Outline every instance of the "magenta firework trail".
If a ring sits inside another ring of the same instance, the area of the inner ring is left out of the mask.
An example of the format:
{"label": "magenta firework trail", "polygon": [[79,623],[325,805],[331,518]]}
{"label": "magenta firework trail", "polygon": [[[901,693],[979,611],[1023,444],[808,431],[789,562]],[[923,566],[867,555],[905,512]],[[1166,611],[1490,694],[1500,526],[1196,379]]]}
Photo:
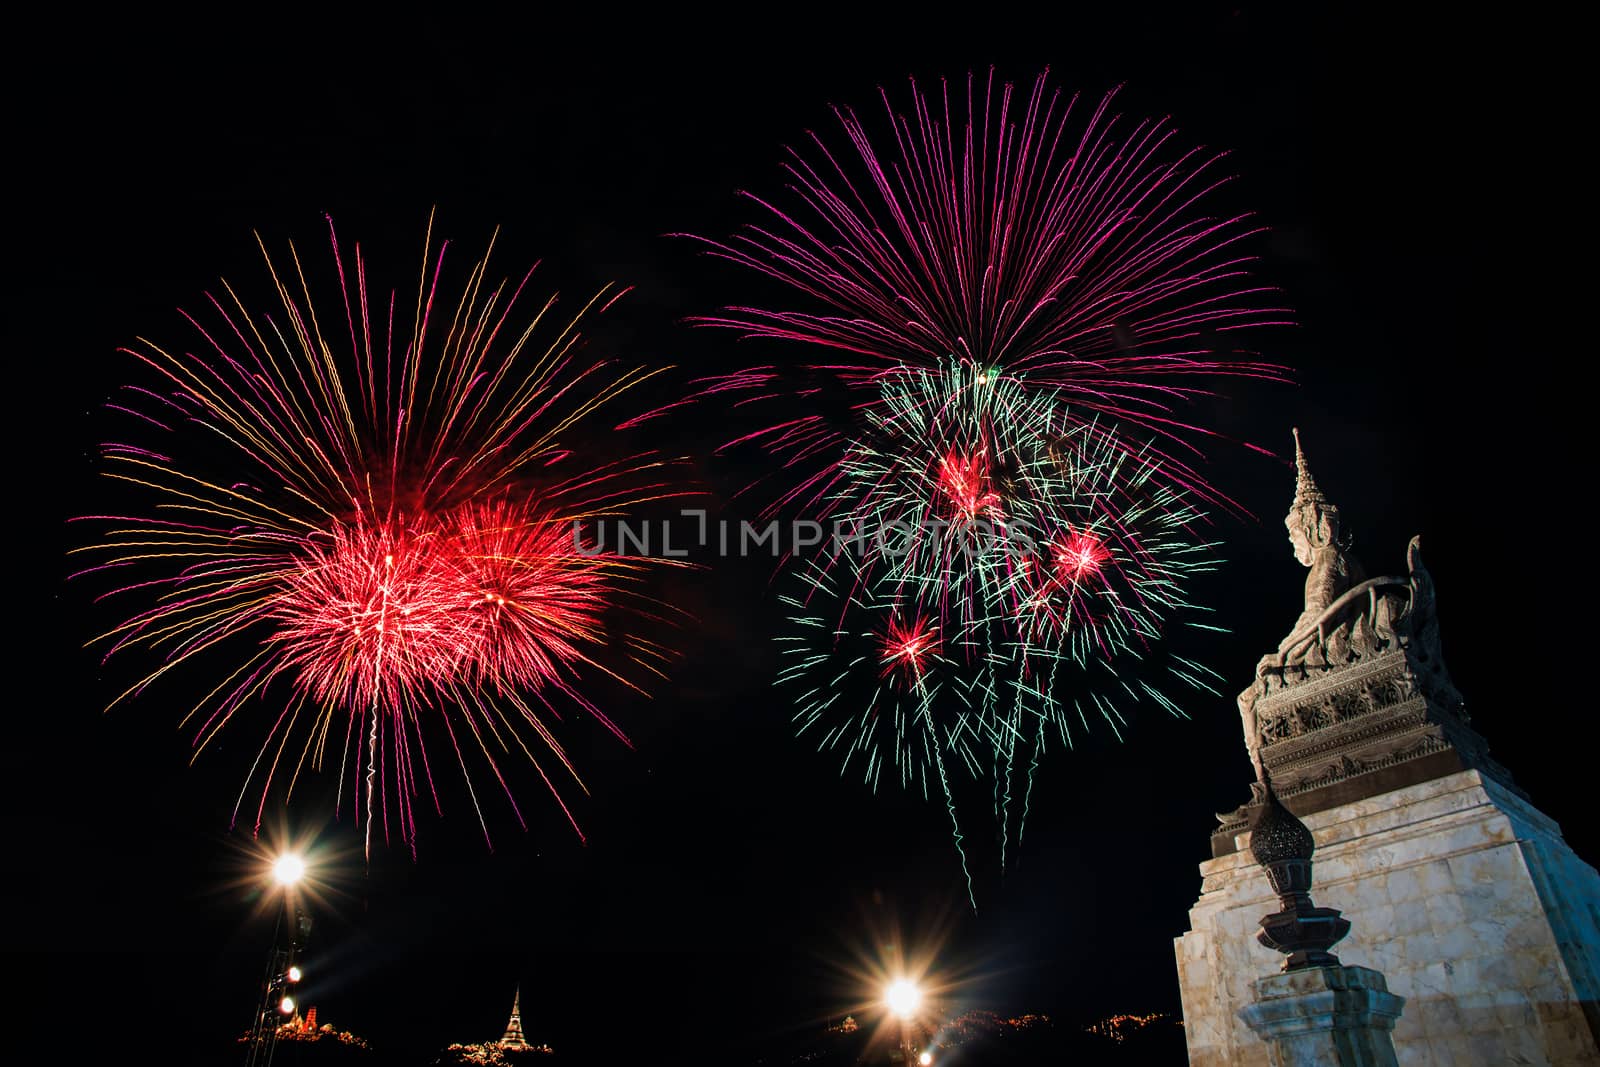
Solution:
{"label": "magenta firework trail", "polygon": [[[1283,379],[1285,371],[1242,346],[1251,330],[1291,322],[1275,291],[1254,278],[1249,241],[1262,231],[1250,214],[1218,208],[1218,190],[1228,182],[1223,153],[1186,146],[1168,120],[1129,120],[1113,110],[1115,89],[1094,104],[1052,88],[1042,73],[1025,96],[991,73],[926,92],[913,81],[906,108],[881,89],[882,121],[874,128],[851,108],[834,108],[843,139],[814,134],[788,152],[786,189],[772,198],[745,192],[762,217],[725,240],[703,240],[712,253],[784,283],[794,298],[772,307],[732,306],[699,321],[757,337],[808,345],[798,372],[764,364],[702,383],[707,392],[746,401],[762,395],[818,396],[830,379],[848,388],[868,387],[897,365],[934,367],[953,357],[1021,376],[1143,453],[1151,440],[1170,480],[1212,502],[1230,503],[1194,468],[1200,440],[1216,433],[1186,421],[1180,408],[1222,377]],[[789,416],[748,436],[788,458],[833,459],[843,433],[822,411]],[[823,495],[833,472],[823,469],[785,498],[814,501]],[[870,394],[846,401],[858,410],[874,403]]]}

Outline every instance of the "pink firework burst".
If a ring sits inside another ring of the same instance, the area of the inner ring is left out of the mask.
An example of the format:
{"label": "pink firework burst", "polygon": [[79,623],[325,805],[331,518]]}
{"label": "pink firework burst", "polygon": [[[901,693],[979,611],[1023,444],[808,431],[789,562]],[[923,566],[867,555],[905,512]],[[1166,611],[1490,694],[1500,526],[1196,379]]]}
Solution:
{"label": "pink firework burst", "polygon": [[[896,366],[934,367],[954,357],[1054,390],[1080,420],[1099,419],[1135,453],[1152,437],[1166,443],[1153,453],[1174,483],[1225,502],[1192,465],[1201,455],[1195,439],[1213,435],[1181,417],[1184,402],[1211,392],[1208,379],[1251,377],[1281,380],[1285,371],[1239,346],[1250,330],[1291,321],[1272,290],[1253,279],[1249,240],[1262,230],[1247,214],[1217,210],[1223,154],[1185,146],[1166,120],[1128,120],[1113,110],[1114,90],[1094,104],[1052,88],[1042,73],[1025,95],[991,73],[926,92],[913,82],[903,108],[882,90],[882,121],[873,126],[850,108],[835,108],[843,142],[815,134],[789,154],[785,195],[769,198],[744,193],[766,217],[723,241],[702,240],[714,254],[783,283],[798,298],[788,307],[733,306],[699,321],[753,338],[800,342],[816,353],[799,371],[764,365],[702,382],[704,393],[750,400],[777,395],[832,403],[839,411],[813,411],[744,436],[794,460],[831,456],[873,398],[829,396],[829,379],[849,390],[873,387]],[[789,491],[783,501],[821,499],[834,481],[834,471],[822,470]]]}
{"label": "pink firework burst", "polygon": [[582,323],[620,296],[608,287],[568,314],[549,296],[520,323],[514,316],[531,275],[494,282],[485,257],[471,264],[451,299],[443,245],[434,246],[431,221],[415,296],[373,296],[360,246],[349,257],[335,236],[320,309],[312,298],[315,274],[291,246],[287,271],[263,251],[278,303],[272,313],[254,316],[226,282],[204,315],[184,315],[203,342],[192,351],[143,342],[126,350],[151,378],[126,388],[109,408],[131,418],[137,441],[104,445],[107,473],[139,495],[126,513],[91,517],[108,528],[80,552],[99,557],[90,571],[124,579],[108,596],[143,603],[105,636],[110,655],[141,646],[161,663],[117,700],[141,692],[179,664],[206,665],[218,680],[191,714],[197,751],[244,712],[266,709],[266,738],[239,801],[259,782],[256,826],[278,772],[288,771],[290,795],[303,769],[337,761],[341,783],[352,780],[369,847],[377,821],[415,847],[414,797],[437,797],[423,736],[443,728],[488,833],[468,759],[474,751],[511,797],[501,757],[523,752],[567,810],[538,753],[549,752],[582,785],[546,719],[575,704],[623,737],[583,690],[596,672],[637,687],[633,666],[658,674],[671,653],[636,624],[661,616],[637,580],[660,561],[579,552],[574,526],[683,492],[665,457],[616,451],[617,435],[652,412],[615,410],[631,390],[658,373],[582,356]]}

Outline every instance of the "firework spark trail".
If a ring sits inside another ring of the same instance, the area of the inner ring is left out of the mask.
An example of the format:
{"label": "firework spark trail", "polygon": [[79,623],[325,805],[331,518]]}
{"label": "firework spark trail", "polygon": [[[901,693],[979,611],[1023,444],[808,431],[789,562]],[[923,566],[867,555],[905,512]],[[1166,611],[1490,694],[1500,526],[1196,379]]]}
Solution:
{"label": "firework spark trail", "polygon": [[811,558],[801,562],[791,590],[781,595],[795,632],[779,640],[784,654],[778,683],[790,689],[795,703],[794,723],[799,736],[815,736],[817,750],[837,755],[842,775],[855,770],[874,792],[884,783],[886,769],[893,772],[890,780],[930,801],[937,792],[944,801],[969,894],[973,894],[956,789],[949,766],[952,760],[973,773],[978,765],[973,749],[986,743],[977,734],[981,719],[973,706],[983,698],[952,656],[965,654],[948,648],[932,616],[897,594],[887,582],[873,580],[846,558],[831,566]]}
{"label": "firework spark trail", "polygon": [[[844,146],[816,133],[789,154],[783,198],[744,194],[765,218],[722,241],[695,237],[712,254],[771,278],[802,298],[791,308],[733,306],[698,321],[749,337],[801,343],[827,353],[802,372],[836,380],[846,392],[868,391],[856,404],[870,409],[879,376],[898,365],[933,366],[955,357],[1028,377],[1030,384],[1059,390],[1077,417],[1096,421],[1131,451],[1150,450],[1169,480],[1204,500],[1236,507],[1198,471],[1199,440],[1217,435],[1182,418],[1179,406],[1213,391],[1208,381],[1229,378],[1283,379],[1286,371],[1237,346],[1254,330],[1292,321],[1272,290],[1254,280],[1250,243],[1263,229],[1247,214],[1217,210],[1224,155],[1185,147],[1167,121],[1131,121],[1114,112],[1115,89],[1094,105],[1060,94],[1041,73],[1025,97],[991,73],[927,93],[912,81],[904,110],[881,89],[882,121],[872,126],[851,108],[834,108]],[[851,434],[814,412],[744,435],[789,460],[821,456],[825,468]],[[702,380],[703,395],[743,394],[746,402],[769,396],[816,395],[816,389],[795,388],[793,373],[768,365]],[[773,505],[816,504],[835,483],[826,469]]]}
{"label": "firework spark trail", "polygon": [[380,718],[379,706],[376,696],[368,710],[370,718],[368,748],[368,759],[366,803],[366,819],[364,841],[364,855],[370,863],[373,817],[372,807],[375,791],[379,738],[378,734]]}
{"label": "firework spark trail", "polygon": [[[338,773],[341,796],[350,755],[369,848],[377,822],[416,848],[411,796],[423,791],[441,805],[423,741],[424,714],[445,726],[485,833],[489,831],[463,744],[469,736],[522,820],[493,749],[526,753],[570,820],[572,812],[520,731],[548,750],[581,788],[577,772],[544,720],[553,696],[584,709],[620,738],[623,732],[584,692],[586,678],[600,673],[638,690],[634,667],[658,675],[671,653],[632,627],[611,634],[601,622],[620,607],[640,621],[661,619],[641,582],[660,561],[578,550],[573,527],[683,494],[667,458],[648,453],[589,460],[590,446],[618,432],[598,420],[658,372],[581,358],[581,321],[620,296],[608,285],[567,318],[549,296],[524,325],[513,316],[532,274],[494,284],[485,257],[471,264],[452,307],[444,243],[435,243],[430,219],[415,300],[374,300],[361,247],[348,256],[330,227],[337,312],[318,314],[313,276],[291,243],[286,270],[261,245],[278,310],[257,316],[226,281],[202,317],[181,313],[204,341],[197,353],[146,341],[125,350],[153,380],[121,389],[110,408],[156,441],[106,444],[106,474],[143,500],[147,510],[91,517],[106,529],[95,543],[76,550],[95,559],[82,573],[128,575],[108,596],[146,601],[101,638],[110,657],[140,646],[162,661],[114,701],[134,697],[178,666],[207,660],[218,681],[184,720],[196,719],[195,754],[252,703],[283,703],[239,798],[259,772],[263,807],[281,763],[290,769],[289,793],[305,766],[321,767],[335,717],[348,716]],[[298,758],[286,748],[306,709],[312,724]],[[651,414],[633,410],[616,417],[633,425]],[[364,714],[366,745],[350,743]]]}

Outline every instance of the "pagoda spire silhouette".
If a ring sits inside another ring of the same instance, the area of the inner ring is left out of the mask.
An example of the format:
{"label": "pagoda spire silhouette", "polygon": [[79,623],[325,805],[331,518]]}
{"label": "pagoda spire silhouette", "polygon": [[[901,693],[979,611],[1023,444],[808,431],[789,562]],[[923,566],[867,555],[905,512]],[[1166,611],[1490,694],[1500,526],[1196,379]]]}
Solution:
{"label": "pagoda spire silhouette", "polygon": [[523,1049],[531,1047],[524,1034],[520,1013],[520,985],[516,992],[510,1017],[504,1035],[499,1043],[502,1047]]}

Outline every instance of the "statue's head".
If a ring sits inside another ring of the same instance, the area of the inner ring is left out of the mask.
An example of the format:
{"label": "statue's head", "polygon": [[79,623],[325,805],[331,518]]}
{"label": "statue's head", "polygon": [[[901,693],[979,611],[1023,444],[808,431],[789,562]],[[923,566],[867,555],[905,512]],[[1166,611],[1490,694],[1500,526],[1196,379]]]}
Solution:
{"label": "statue's head", "polygon": [[1343,551],[1348,547],[1348,539],[1342,534],[1338,510],[1319,490],[1309,472],[1296,428],[1295,435],[1297,477],[1295,497],[1285,521],[1296,560],[1304,566],[1310,566],[1317,550],[1330,547]]}
{"label": "statue's head", "polygon": [[1337,508],[1331,505],[1304,507],[1292,507],[1285,521],[1296,560],[1303,566],[1310,566],[1318,549],[1332,547],[1342,550],[1347,547],[1347,540],[1342,537]]}

